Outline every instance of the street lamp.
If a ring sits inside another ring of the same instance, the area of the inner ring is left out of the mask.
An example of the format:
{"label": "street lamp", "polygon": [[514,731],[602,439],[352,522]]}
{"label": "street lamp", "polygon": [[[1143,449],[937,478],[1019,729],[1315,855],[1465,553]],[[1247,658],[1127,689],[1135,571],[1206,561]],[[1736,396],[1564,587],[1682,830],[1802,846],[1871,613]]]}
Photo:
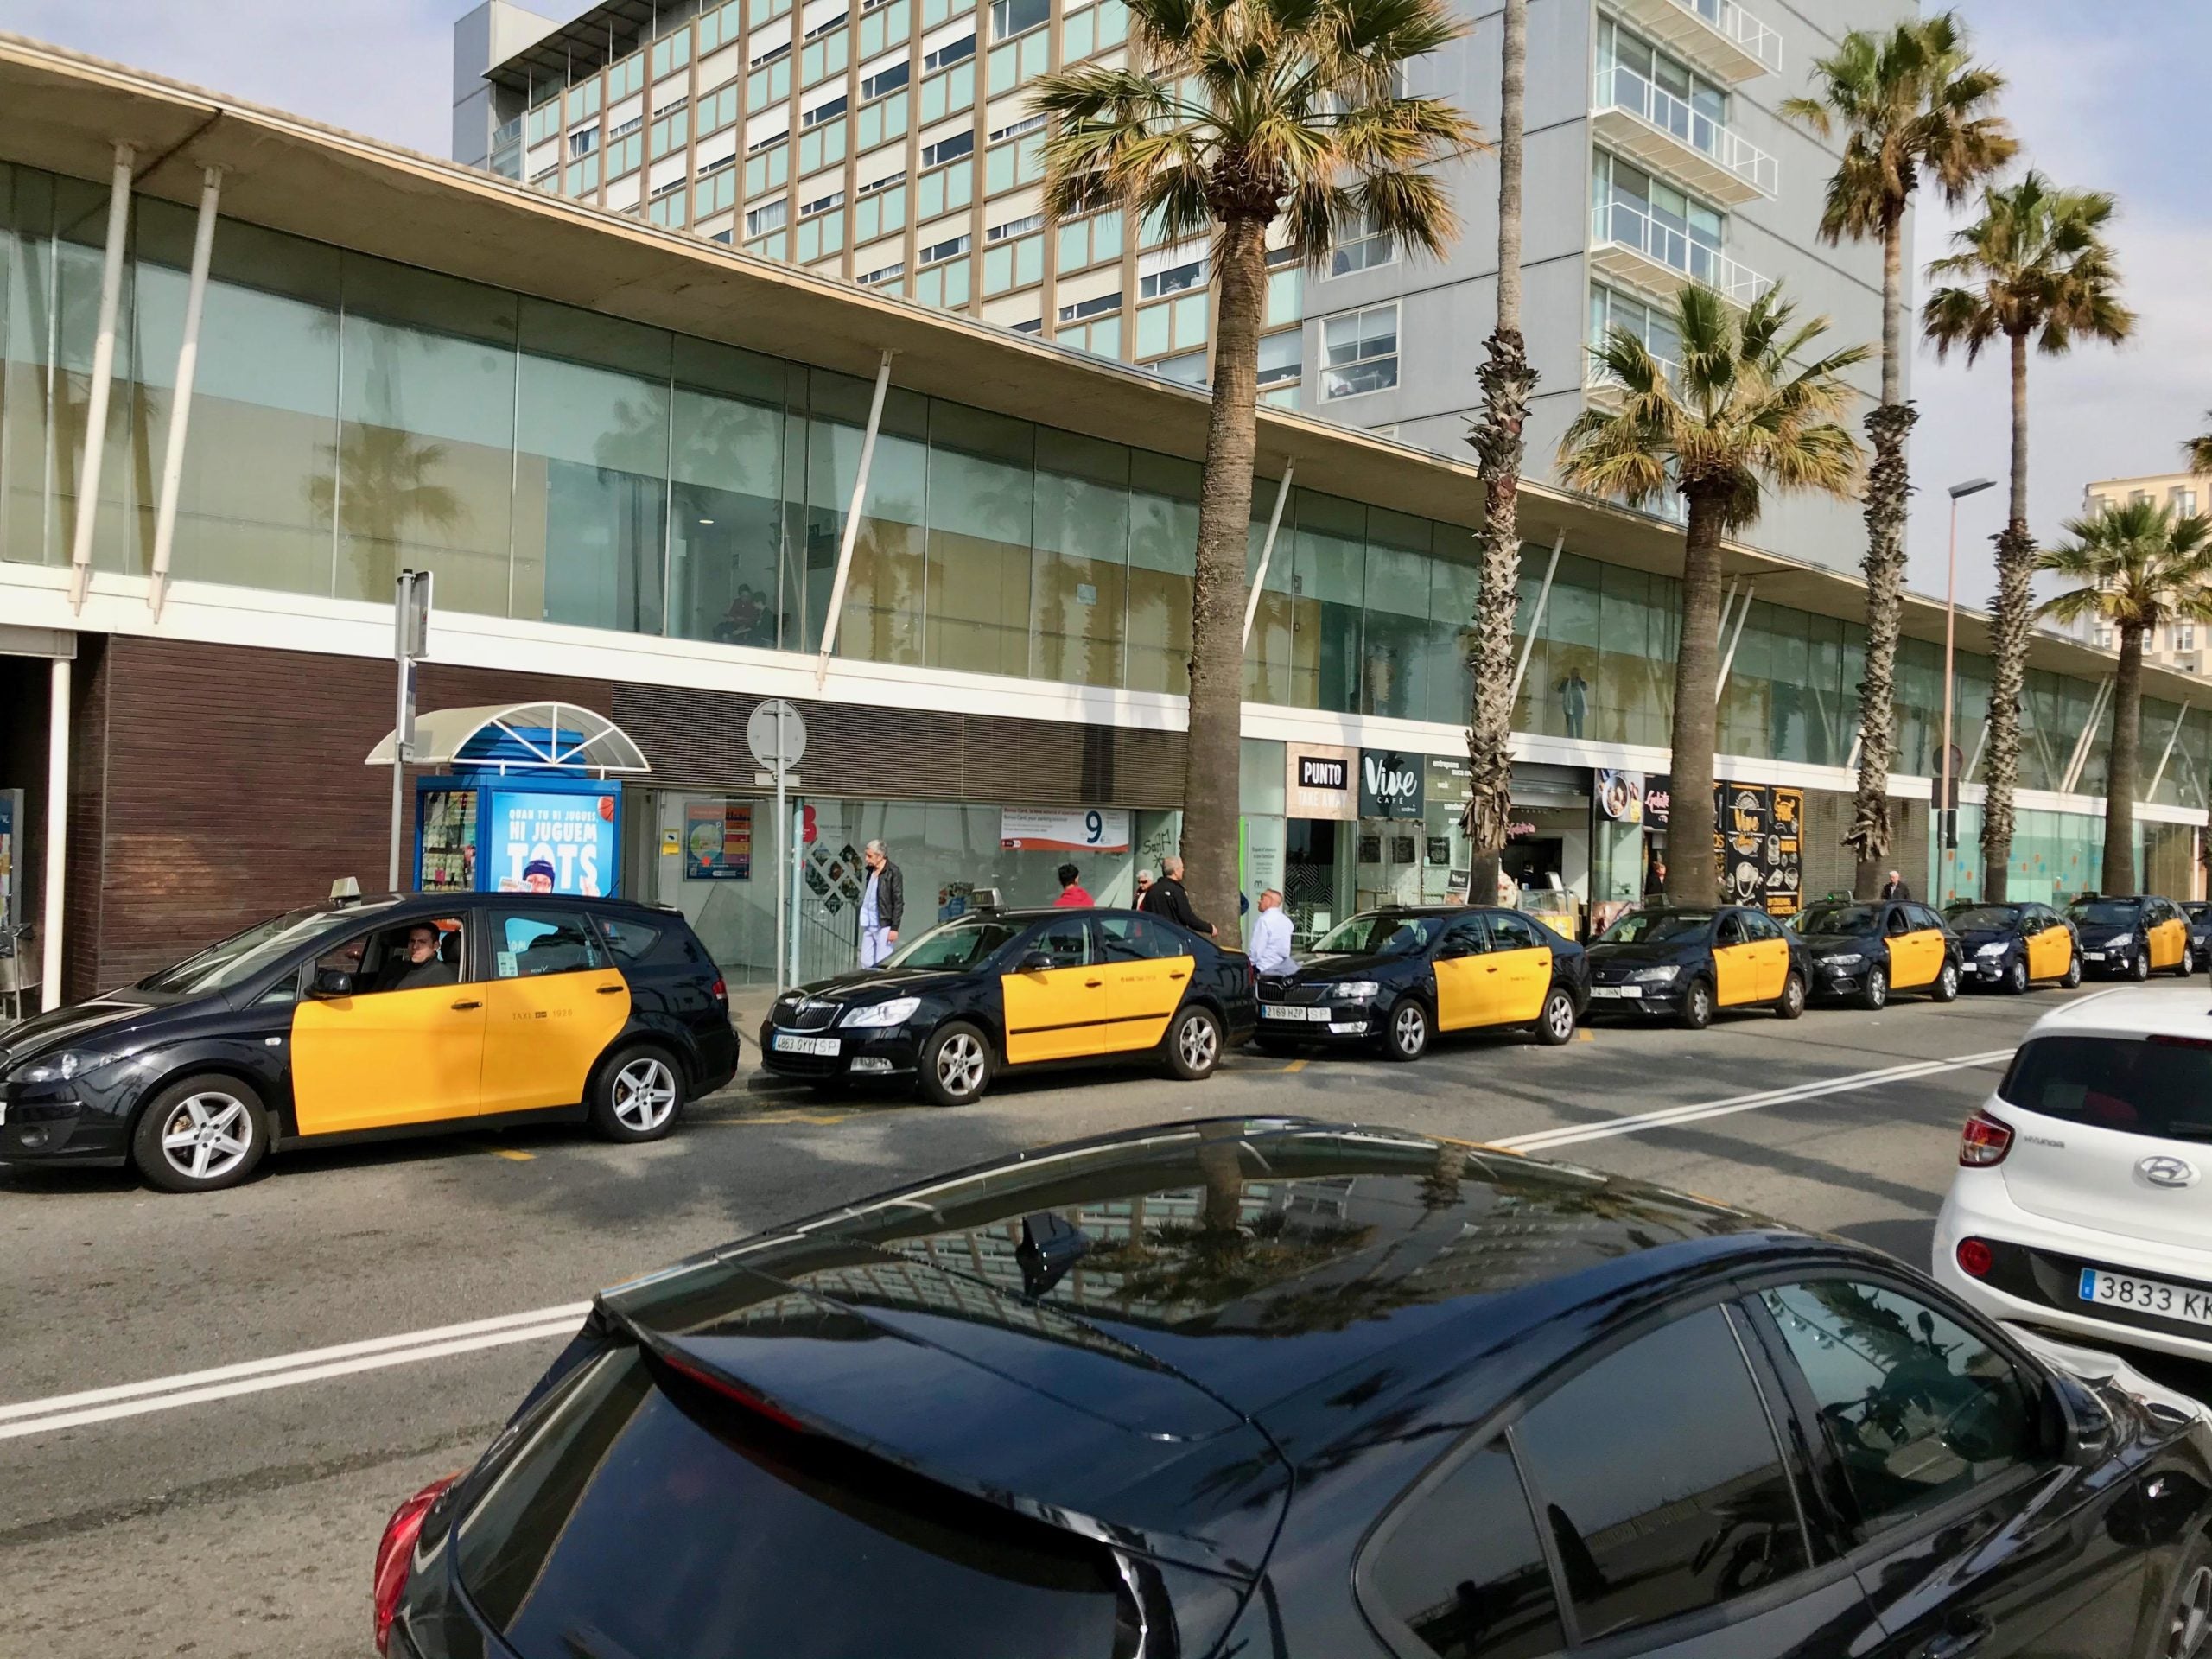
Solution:
{"label": "street lamp", "polygon": [[1976,478],[1948,486],[1951,506],[1947,582],[1943,720],[1941,759],[1941,791],[1938,800],[1941,850],[1954,851],[1956,846],[1955,804],[1953,799],[1954,708],[1954,664],[1955,660],[1956,556],[1959,504],[1962,499],[1994,487],[1995,480]]}

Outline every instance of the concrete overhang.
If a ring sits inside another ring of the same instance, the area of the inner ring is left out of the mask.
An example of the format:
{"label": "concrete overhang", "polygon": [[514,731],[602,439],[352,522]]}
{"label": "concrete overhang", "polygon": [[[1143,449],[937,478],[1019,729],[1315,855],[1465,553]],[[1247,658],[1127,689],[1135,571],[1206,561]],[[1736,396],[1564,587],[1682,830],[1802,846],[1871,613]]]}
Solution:
{"label": "concrete overhang", "polygon": [[[108,178],[118,143],[133,146],[138,190],[184,206],[196,203],[203,168],[224,169],[223,213],[295,235],[724,343],[871,378],[885,350],[895,352],[894,384],[929,395],[1196,461],[1205,454],[1209,403],[1204,392],[1002,328],[895,300],[613,213],[579,205],[472,168],[13,35],[0,35],[0,158],[97,181]],[[1480,524],[1483,493],[1473,461],[1442,457],[1347,427],[1262,406],[1258,416],[1258,469],[1270,478],[1294,463],[1299,486],[1463,526]],[[1661,575],[1679,575],[1682,561],[1680,528],[1590,498],[1529,481],[1519,496],[1522,537]],[[1865,589],[1857,576],[1744,546],[1729,548],[1727,573],[1757,579],[1756,597],[1834,617],[1863,618]],[[2113,672],[2113,654],[2041,634],[2031,645],[2031,664],[2094,680]],[[2212,683],[2146,664],[2145,692],[2167,701],[2212,708]],[[1907,595],[1903,631],[1910,638],[1942,641],[1944,607],[1922,595]],[[1987,618],[1960,610],[1961,648],[1986,651]]]}

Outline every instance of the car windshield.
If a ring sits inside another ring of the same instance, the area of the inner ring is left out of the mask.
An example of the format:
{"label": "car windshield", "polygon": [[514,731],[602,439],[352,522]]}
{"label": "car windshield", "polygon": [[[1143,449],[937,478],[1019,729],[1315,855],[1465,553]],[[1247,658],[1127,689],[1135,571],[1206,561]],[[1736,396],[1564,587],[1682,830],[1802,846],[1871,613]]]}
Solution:
{"label": "car windshield", "polygon": [[1877,906],[1860,905],[1813,906],[1802,913],[1796,927],[1802,935],[1838,935],[1850,937],[1874,937],[1879,933],[1881,912]]}
{"label": "car windshield", "polygon": [[2067,914],[2076,923],[2096,926],[2133,927],[2139,919],[2139,906],[2133,901],[2121,900],[2079,901],[2069,907]]}
{"label": "car windshield", "polygon": [[2192,921],[2203,921],[2212,911],[2212,905],[2205,902],[2183,903],[2182,907],[2186,916]]}
{"label": "car windshield", "polygon": [[1597,943],[1621,944],[1660,944],[1688,941],[1702,936],[1713,925],[1714,912],[1704,911],[1656,911],[1633,913],[1619,919],[1600,937]]}
{"label": "car windshield", "polygon": [[1017,925],[997,918],[962,918],[938,925],[898,948],[884,965],[894,968],[938,969],[973,967],[987,959],[1020,931]]}
{"label": "car windshield", "polygon": [[2018,918],[2018,913],[2013,907],[2006,906],[1955,906],[1946,912],[1946,918],[1954,929],[1961,931],[2005,931],[2013,926]]}
{"label": "car windshield", "polygon": [[2212,1140],[2212,1039],[2153,1035],[2149,1038],[2063,1035],[2032,1039],[2020,1048],[1999,1091],[2000,1098],[2028,1111],[2097,1127],[2149,1135],[2197,1141]]}
{"label": "car windshield", "polygon": [[343,910],[319,907],[294,910],[261,922],[137,982],[138,989],[180,996],[225,990],[245,982],[302,945],[323,935],[357,924],[381,906],[352,906]]}
{"label": "car windshield", "polygon": [[1416,954],[1433,941],[1443,927],[1443,918],[1433,916],[1414,917],[1379,912],[1354,916],[1332,930],[1313,947],[1317,954],[1406,956]]}

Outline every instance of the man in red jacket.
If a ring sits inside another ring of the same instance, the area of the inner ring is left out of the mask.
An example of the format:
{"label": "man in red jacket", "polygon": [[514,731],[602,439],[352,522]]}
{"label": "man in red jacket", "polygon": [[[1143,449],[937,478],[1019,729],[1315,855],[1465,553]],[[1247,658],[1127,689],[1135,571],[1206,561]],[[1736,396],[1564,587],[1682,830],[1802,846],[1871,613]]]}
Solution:
{"label": "man in red jacket", "polygon": [[1063,889],[1054,902],[1055,907],[1094,907],[1096,901],[1079,883],[1079,869],[1073,863],[1065,863],[1056,871]]}

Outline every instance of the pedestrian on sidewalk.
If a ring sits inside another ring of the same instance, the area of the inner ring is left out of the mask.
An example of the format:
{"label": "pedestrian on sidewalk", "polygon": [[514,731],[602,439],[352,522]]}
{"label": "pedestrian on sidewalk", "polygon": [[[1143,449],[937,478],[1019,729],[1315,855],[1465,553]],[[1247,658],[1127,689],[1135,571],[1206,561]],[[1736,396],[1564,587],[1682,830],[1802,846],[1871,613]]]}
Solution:
{"label": "pedestrian on sidewalk", "polygon": [[1063,889],[1054,902],[1054,907],[1094,907],[1096,901],[1091,894],[1080,885],[1078,867],[1072,863],[1065,863],[1058,868],[1057,874]]}
{"label": "pedestrian on sidewalk", "polygon": [[1911,901],[1912,896],[1910,888],[1897,869],[1888,871],[1887,880],[1878,894],[1883,900]]}
{"label": "pedestrian on sidewalk", "polygon": [[903,881],[899,867],[890,860],[881,841],[871,838],[865,846],[862,861],[869,872],[860,904],[860,966],[865,969],[880,965],[891,953],[897,943],[903,916]]}
{"label": "pedestrian on sidewalk", "polygon": [[1269,888],[1260,893],[1257,916],[1254,923],[1249,955],[1255,973],[1262,976],[1285,975],[1293,970],[1292,945],[1293,930],[1291,921],[1283,907],[1283,896],[1279,890]]}
{"label": "pedestrian on sidewalk", "polygon": [[1148,901],[1155,880],[1150,870],[1140,868],[1135,874],[1135,895],[1132,907],[1139,911],[1144,911],[1149,908]]}
{"label": "pedestrian on sidewalk", "polygon": [[1145,906],[1147,911],[1204,936],[1211,937],[1216,934],[1215,925],[1197,915],[1191,905],[1182,880],[1185,867],[1182,858],[1172,855],[1163,859],[1161,878],[1154,884]]}

